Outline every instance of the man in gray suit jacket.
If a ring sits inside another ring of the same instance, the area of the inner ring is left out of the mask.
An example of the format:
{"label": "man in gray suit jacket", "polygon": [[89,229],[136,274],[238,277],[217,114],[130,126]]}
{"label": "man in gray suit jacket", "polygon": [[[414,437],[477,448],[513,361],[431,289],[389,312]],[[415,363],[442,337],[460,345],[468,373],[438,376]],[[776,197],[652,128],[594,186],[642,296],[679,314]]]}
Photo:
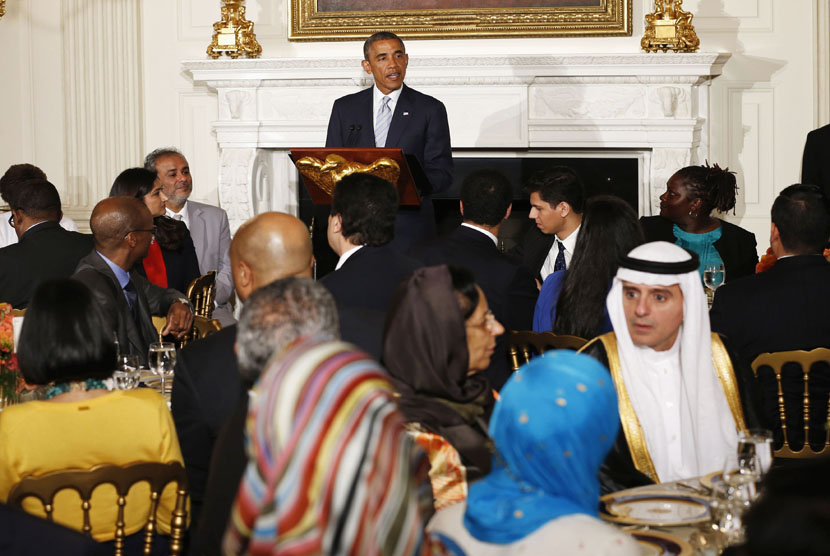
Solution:
{"label": "man in gray suit jacket", "polygon": [[166,205],[166,215],[175,219],[183,221],[189,229],[196,250],[200,273],[205,274],[212,270],[216,270],[216,307],[211,317],[219,320],[223,327],[231,325],[235,323],[229,301],[233,291],[229,250],[231,240],[227,213],[223,209],[209,205],[188,200],[192,192],[192,177],[187,159],[176,148],[161,148],[155,150],[146,156],[144,167],[156,173],[168,198]]}
{"label": "man in gray suit jacket", "polygon": [[146,255],[154,234],[152,215],[141,201],[133,198],[115,197],[102,200],[94,208],[90,221],[95,249],[80,261],[73,278],[87,285],[93,293],[102,310],[109,329],[115,331],[121,352],[137,354],[142,364],[147,365],[148,344],[156,340],[157,335],[151,319],[151,315],[167,315],[167,326],[161,333],[181,337],[192,327],[193,317],[188,301],[181,292],[156,286],[132,269],[136,263]]}

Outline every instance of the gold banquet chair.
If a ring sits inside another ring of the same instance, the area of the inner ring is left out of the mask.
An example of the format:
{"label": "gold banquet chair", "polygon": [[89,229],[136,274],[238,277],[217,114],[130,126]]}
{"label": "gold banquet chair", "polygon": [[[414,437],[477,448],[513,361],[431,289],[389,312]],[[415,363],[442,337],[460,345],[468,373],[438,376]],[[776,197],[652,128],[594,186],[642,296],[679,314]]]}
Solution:
{"label": "gold banquet chair", "polygon": [[125,534],[125,508],[127,495],[133,485],[142,482],[148,482],[150,489],[150,510],[144,529],[144,554],[150,554],[153,538],[156,533],[157,511],[162,492],[169,483],[176,483],[176,497],[175,506],[171,517],[170,554],[174,556],[182,552],[184,535],[187,522],[187,476],[181,463],[139,462],[123,466],[111,465],[101,465],[88,470],[72,469],[52,472],[41,476],[24,478],[11,489],[7,503],[13,508],[23,510],[23,500],[32,496],[41,502],[47,520],[53,521],[54,503],[55,496],[62,490],[75,490],[82,499],[83,524],[82,533],[92,538],[90,519],[91,500],[94,489],[102,485],[113,485],[117,496],[117,507],[113,509],[113,528],[115,532],[115,556],[123,555]]}
{"label": "gold banquet chair", "polygon": [[[218,332],[222,328],[221,324],[218,320],[202,317],[195,314],[192,327],[190,332],[181,339],[180,343],[180,347],[184,347],[188,343],[195,340],[201,339],[213,333]],[[158,334],[160,335],[167,323],[166,316],[153,316],[152,320]]]}
{"label": "gold banquet chair", "polygon": [[[825,377],[820,377],[820,369],[816,369],[816,363],[824,363],[830,366],[830,348],[817,348],[810,351],[796,350],[760,354],[751,364],[754,375],[758,379],[759,371],[765,368],[771,368],[774,375],[777,389],[776,399],[783,443],[780,447],[774,450],[775,457],[790,458],[810,458],[830,455],[830,430],[827,425],[830,414],[830,392],[822,394],[810,391],[810,386],[822,379],[826,382],[830,382],[830,373],[825,369]],[[794,408],[792,402],[787,404],[782,378],[784,368],[789,362],[800,366],[803,382],[803,391],[800,397],[800,403]],[[792,450],[790,435],[792,431],[788,431],[787,416],[794,417],[793,411],[800,411],[804,437],[804,445],[798,450]],[[817,444],[816,439],[818,433],[825,438],[821,450],[815,450],[810,444]],[[814,419],[816,415],[821,416],[821,429],[817,428],[815,418],[811,435],[811,414]]]}
{"label": "gold banquet chair", "polygon": [[194,315],[210,319],[214,308],[215,292],[215,283],[216,271],[209,271],[209,272],[194,279],[188,287],[186,294],[193,307]]}
{"label": "gold banquet chair", "polygon": [[509,331],[506,339],[512,367],[514,371],[529,361],[535,356],[553,349],[565,349],[577,351],[588,341],[580,337],[569,335],[557,335],[552,332],[516,331]]}

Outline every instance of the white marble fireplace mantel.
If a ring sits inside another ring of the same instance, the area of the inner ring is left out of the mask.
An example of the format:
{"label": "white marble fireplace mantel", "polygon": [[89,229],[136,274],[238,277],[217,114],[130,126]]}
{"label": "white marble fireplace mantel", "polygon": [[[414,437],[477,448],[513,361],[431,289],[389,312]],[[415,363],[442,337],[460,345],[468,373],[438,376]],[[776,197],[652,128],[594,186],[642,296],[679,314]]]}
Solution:
{"label": "white marble fireplace mantel", "polygon": [[[472,151],[497,152],[502,156],[582,150],[636,153],[640,163],[640,213],[651,214],[669,176],[680,167],[704,160],[708,155],[710,81],[719,75],[730,53],[663,54],[627,54],[411,57],[405,83],[443,101],[447,108],[454,152],[460,157]],[[219,120],[212,123],[220,147],[219,196],[221,206],[228,211],[233,231],[251,215],[267,210],[297,211],[297,175],[286,153],[290,147],[323,146],[331,107],[334,99],[372,85],[356,58],[297,58],[291,59],[219,60],[183,61],[195,84],[205,84],[218,95]]]}

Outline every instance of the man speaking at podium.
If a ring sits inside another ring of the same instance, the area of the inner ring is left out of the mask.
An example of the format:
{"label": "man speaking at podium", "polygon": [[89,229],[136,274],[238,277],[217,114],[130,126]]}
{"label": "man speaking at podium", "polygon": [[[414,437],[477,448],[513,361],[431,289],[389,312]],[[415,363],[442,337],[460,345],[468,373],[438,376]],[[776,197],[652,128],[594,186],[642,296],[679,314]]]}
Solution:
{"label": "man speaking at podium", "polygon": [[452,157],[446,108],[439,100],[409,88],[404,83],[408,60],[403,41],[392,32],[377,32],[364,42],[362,68],[373,75],[375,85],[368,89],[337,99],[333,106],[327,132],[326,147],[400,147],[406,155],[414,155],[420,163],[432,189],[422,192],[421,207],[402,207],[397,214],[393,247],[401,251],[406,251],[415,240],[435,234],[435,218],[430,194],[449,188],[452,182]]}

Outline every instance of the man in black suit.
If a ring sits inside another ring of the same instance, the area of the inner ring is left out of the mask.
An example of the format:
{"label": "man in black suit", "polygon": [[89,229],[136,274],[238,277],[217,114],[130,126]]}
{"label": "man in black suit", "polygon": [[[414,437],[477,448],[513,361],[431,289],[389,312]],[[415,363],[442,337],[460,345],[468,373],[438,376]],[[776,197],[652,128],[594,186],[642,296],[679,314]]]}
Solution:
{"label": "man in black suit", "polygon": [[804,184],[820,185],[826,197],[830,198],[830,166],[827,161],[830,154],[830,125],[825,125],[808,133],[803,153],[801,181]]}
{"label": "man in black suit", "polygon": [[[775,200],[771,212],[770,246],[778,259],[770,270],[725,284],[717,290],[710,314],[712,330],[727,336],[744,364],[749,365],[760,353],[830,347],[830,265],[821,254],[830,236],[830,217],[828,201],[817,185],[797,185],[786,187]],[[760,373],[759,378],[763,395],[765,416],[769,423],[777,422],[777,389],[774,378],[770,374]],[[788,406],[799,407],[805,388],[798,372],[796,377],[785,372],[784,391]],[[812,395],[822,394],[825,404],[830,385],[819,377],[810,379]],[[799,419],[787,425],[790,438],[798,443],[802,440],[803,425]]]}
{"label": "man in black suit", "polygon": [[159,337],[151,319],[151,315],[167,315],[167,324],[162,333],[181,337],[190,330],[193,320],[190,304],[181,292],[156,286],[132,268],[146,255],[154,234],[153,217],[142,201],[133,198],[115,197],[102,200],[94,207],[90,220],[95,249],[81,260],[72,278],[82,282],[89,287],[98,302],[110,330],[115,331],[121,352],[137,354],[143,366],[147,364],[148,346]]}
{"label": "man in black suit", "polygon": [[57,189],[45,179],[33,179],[22,183],[15,195],[11,199],[11,215],[8,221],[17,234],[19,242],[0,249],[0,301],[8,302],[15,308],[25,308],[36,287],[42,282],[49,279],[70,277],[81,259],[93,250],[92,236],[64,230],[59,223],[62,214],[60,198]]}
{"label": "man in black suit", "polygon": [[383,328],[388,303],[402,279],[420,265],[417,261],[399,253],[388,245],[393,238],[398,198],[395,188],[388,182],[375,176],[356,173],[343,178],[334,190],[327,232],[329,244],[339,257],[335,271],[323,278],[322,283],[329,289],[337,303],[342,339],[353,343],[377,359],[381,357]]}
{"label": "man in black suit", "polygon": [[529,230],[522,242],[510,253],[521,260],[523,265],[541,284],[549,274],[559,270],[565,270],[570,263],[574,250],[582,220],[585,203],[585,194],[582,180],[574,170],[565,166],[557,166],[542,170],[533,174],[524,188],[530,197],[531,210],[528,218],[535,220],[536,225]]}
{"label": "man in black suit", "polygon": [[374,87],[337,99],[333,106],[327,132],[326,147],[400,147],[406,155],[414,155],[424,170],[430,189],[422,192],[421,207],[401,207],[395,227],[394,247],[405,252],[414,242],[435,234],[435,216],[430,194],[445,190],[451,186],[453,165],[448,121],[445,107],[439,100],[407,87],[404,83],[408,60],[403,41],[394,33],[380,32],[372,35],[364,43],[363,69],[374,76]]}
{"label": "man in black suit", "polygon": [[[472,271],[478,284],[482,289],[497,320],[510,330],[526,330],[531,328],[534,308],[538,292],[532,276],[526,269],[513,262],[498,250],[498,234],[500,226],[510,215],[512,207],[512,192],[510,184],[505,176],[496,170],[484,169],[471,173],[464,181],[461,188],[460,210],[464,222],[446,237],[436,239],[413,249],[410,254],[427,265],[453,264],[465,267]],[[496,347],[489,368],[484,371],[494,388],[500,389],[510,375],[504,334],[496,338]]]}
{"label": "man in black suit", "polygon": [[[237,326],[233,325],[188,346],[180,354],[177,360],[171,403],[172,412],[188,475],[191,500],[191,547],[202,553],[218,553],[218,548],[234,495],[246,462],[243,445],[244,419],[247,408],[248,392],[257,377],[251,371],[244,378],[240,373],[234,348],[237,338]],[[291,276],[310,277],[313,262],[310,238],[306,226],[294,216],[276,212],[267,212],[254,217],[239,228],[230,246],[231,272],[238,297],[244,303],[254,291],[276,280]],[[217,465],[210,464],[214,447],[220,451]]]}

